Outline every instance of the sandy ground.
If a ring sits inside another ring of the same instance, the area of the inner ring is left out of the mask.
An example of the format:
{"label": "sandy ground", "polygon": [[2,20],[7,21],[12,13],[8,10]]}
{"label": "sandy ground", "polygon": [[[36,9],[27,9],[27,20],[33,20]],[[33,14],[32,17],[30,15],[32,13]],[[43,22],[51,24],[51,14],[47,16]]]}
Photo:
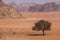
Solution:
{"label": "sandy ground", "polygon": [[[59,16],[60,16],[59,12],[51,12],[53,13],[48,12],[44,13],[46,14],[42,13],[44,14],[36,13],[38,14],[35,13],[31,14],[27,14],[27,13],[23,15],[26,19],[0,19],[0,40],[60,40],[60,20]],[[51,22],[52,23],[51,30],[49,31],[45,31],[45,34],[47,35],[43,36],[42,37],[42,32],[40,31],[34,31],[33,32],[32,27],[35,25],[33,24],[39,20],[41,20],[42,19],[47,20]],[[48,15],[48,13],[49,13],[49,14]],[[15,32],[15,33],[14,34],[14,32]]]}

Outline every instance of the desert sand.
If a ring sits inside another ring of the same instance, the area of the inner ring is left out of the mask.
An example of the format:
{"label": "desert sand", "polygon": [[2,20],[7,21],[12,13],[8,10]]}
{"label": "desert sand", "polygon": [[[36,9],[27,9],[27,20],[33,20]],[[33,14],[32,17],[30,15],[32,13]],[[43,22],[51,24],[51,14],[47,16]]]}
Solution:
{"label": "desert sand", "polygon": [[[25,12],[21,12],[21,14],[22,14],[24,18],[20,19],[12,19],[8,18],[4,19],[0,19],[0,40],[60,40],[60,18],[59,18],[60,16],[60,12],[37,12],[31,13]],[[42,20],[40,19],[46,20],[52,23],[51,30],[49,31],[45,31],[45,34],[47,35],[43,36],[41,34],[43,33],[40,31],[33,31],[32,28],[34,25],[34,23],[40,20]]]}

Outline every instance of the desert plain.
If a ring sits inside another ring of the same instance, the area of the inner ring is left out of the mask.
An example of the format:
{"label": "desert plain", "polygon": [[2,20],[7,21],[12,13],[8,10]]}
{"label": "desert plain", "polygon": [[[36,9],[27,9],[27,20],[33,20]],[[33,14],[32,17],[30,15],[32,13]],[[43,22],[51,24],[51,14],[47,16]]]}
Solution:
{"label": "desert plain", "polygon": [[[54,11],[56,12],[21,12],[21,13],[23,17],[24,18],[18,19],[12,19],[10,18],[0,19],[0,40],[60,40],[60,12],[58,11]],[[33,31],[32,28],[34,26],[34,22],[35,23],[40,20],[43,20],[41,19],[46,20],[52,23],[51,28],[51,30],[49,31],[45,31],[45,36],[42,35],[42,31]]]}

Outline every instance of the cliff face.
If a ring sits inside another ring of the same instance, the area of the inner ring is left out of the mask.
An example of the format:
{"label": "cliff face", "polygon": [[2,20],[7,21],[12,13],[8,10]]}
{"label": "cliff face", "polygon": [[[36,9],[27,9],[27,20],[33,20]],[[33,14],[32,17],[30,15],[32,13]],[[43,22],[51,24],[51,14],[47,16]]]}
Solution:
{"label": "cliff face", "polygon": [[21,17],[17,11],[15,7],[8,5],[3,3],[2,0],[0,0],[0,18],[21,18]]}

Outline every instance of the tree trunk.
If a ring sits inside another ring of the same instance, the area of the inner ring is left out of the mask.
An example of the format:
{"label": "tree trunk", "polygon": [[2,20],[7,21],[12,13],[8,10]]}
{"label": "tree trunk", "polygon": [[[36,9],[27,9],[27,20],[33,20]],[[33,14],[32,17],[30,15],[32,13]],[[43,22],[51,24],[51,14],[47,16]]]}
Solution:
{"label": "tree trunk", "polygon": [[43,35],[44,37],[45,34],[44,29],[43,31],[42,29]]}

